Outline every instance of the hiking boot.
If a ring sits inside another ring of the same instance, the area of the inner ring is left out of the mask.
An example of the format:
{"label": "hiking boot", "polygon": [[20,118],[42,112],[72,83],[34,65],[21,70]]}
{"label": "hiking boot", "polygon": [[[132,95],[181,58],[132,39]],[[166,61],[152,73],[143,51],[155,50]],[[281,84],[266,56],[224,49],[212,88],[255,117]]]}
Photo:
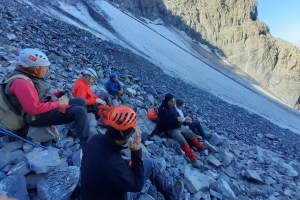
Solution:
{"label": "hiking boot", "polygon": [[181,199],[181,196],[183,192],[184,186],[183,182],[181,180],[177,180],[173,186],[175,194],[176,194],[177,198],[177,199]]}
{"label": "hiking boot", "polygon": [[194,139],[190,141],[191,145],[201,151],[205,149],[205,148],[204,144],[200,143],[197,138],[196,136]]}
{"label": "hiking boot", "polygon": [[191,161],[192,166],[195,168],[199,168],[200,166],[197,160],[193,160],[195,161]]}
{"label": "hiking boot", "polygon": [[196,156],[194,152],[190,147],[188,143],[184,144],[186,145],[181,146],[181,149],[184,151],[186,156],[191,160],[189,161],[194,161],[196,160]]}

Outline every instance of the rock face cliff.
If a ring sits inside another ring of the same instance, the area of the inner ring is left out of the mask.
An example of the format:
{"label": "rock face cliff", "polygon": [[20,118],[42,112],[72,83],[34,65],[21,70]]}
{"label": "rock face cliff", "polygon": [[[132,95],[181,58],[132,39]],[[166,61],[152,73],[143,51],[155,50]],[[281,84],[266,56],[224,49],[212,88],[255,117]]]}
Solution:
{"label": "rock face cliff", "polygon": [[272,37],[266,24],[258,20],[257,5],[257,0],[142,0],[111,0],[138,17],[146,17],[151,19],[160,18],[166,23],[170,23],[180,29],[197,39],[221,50],[224,54],[230,63],[237,66],[256,80],[267,89],[274,93],[277,97],[290,106],[300,110],[300,50],[294,45],[281,39]]}

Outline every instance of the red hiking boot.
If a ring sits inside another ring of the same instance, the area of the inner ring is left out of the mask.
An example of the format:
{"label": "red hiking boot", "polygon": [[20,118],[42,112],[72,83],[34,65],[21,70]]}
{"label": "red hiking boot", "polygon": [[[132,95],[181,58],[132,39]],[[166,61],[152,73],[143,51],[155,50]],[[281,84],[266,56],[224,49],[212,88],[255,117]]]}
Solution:
{"label": "red hiking boot", "polygon": [[181,146],[181,148],[185,153],[185,154],[191,161],[195,161],[196,160],[196,156],[194,152],[190,147],[188,143],[184,144],[186,145]]}
{"label": "red hiking boot", "polygon": [[196,136],[194,139],[190,141],[191,145],[199,150],[204,150],[205,148],[204,144],[200,143],[197,138]]}

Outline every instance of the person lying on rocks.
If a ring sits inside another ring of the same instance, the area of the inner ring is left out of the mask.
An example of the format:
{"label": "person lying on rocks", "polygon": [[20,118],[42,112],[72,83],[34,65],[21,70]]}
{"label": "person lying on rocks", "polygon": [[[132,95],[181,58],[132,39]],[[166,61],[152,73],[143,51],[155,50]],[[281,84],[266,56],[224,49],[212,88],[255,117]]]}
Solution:
{"label": "person lying on rocks", "polygon": [[213,136],[211,134],[207,133],[205,133],[199,121],[197,120],[193,120],[192,117],[186,116],[184,115],[183,111],[182,111],[185,106],[185,102],[184,101],[180,99],[176,99],[176,104],[175,106],[176,110],[179,114],[182,119],[182,125],[187,126],[196,134],[198,134],[204,139],[209,139]]}
{"label": "person lying on rocks", "polygon": [[73,122],[75,122],[75,127],[80,140],[81,145],[85,146],[90,132],[88,119],[87,116],[86,105],[84,99],[80,98],[76,98],[69,100],[68,98],[58,99],[65,93],[63,92],[50,93],[51,86],[44,78],[49,69],[50,63],[46,55],[40,51],[35,49],[28,48],[22,50],[17,58],[18,62],[18,65],[9,77],[17,75],[22,75],[26,77],[20,78],[18,77],[14,78],[8,82],[5,88],[5,92],[10,102],[20,115],[22,114],[25,122],[27,126],[39,127],[66,124]]}
{"label": "person lying on rocks", "polygon": [[[175,185],[170,185],[166,177],[159,172],[159,168],[155,161],[150,158],[142,159],[142,150],[140,146],[141,140],[141,131],[136,128],[138,118],[136,113],[131,108],[124,106],[117,106],[112,109],[107,118],[109,126],[105,134],[99,134],[92,137],[82,157],[81,170],[81,194],[82,200],[100,199],[107,200],[131,200],[139,192],[143,189],[146,180],[149,179],[159,192],[161,192],[166,200],[179,200],[183,190],[183,183],[179,180],[175,182]],[[123,146],[128,142],[131,153],[131,162],[122,158],[120,151],[127,148]],[[129,141],[129,139],[134,132],[136,132],[136,136],[134,140]]]}
{"label": "person lying on rocks", "polygon": [[107,92],[102,92],[97,95],[94,95],[90,87],[90,85],[94,84],[96,80],[98,77],[96,73],[93,69],[89,68],[88,68],[83,72],[83,76],[77,79],[74,85],[73,91],[74,95],[74,97],[79,98],[84,98],[87,106],[87,111],[95,114],[98,112],[98,108],[99,104],[106,104],[111,107],[114,106],[112,100],[110,96]]}
{"label": "person lying on rocks", "polygon": [[111,72],[109,76],[109,79],[106,84],[106,89],[108,93],[116,99],[120,99],[123,104],[124,102],[124,101],[122,97],[123,93],[124,95],[124,90],[121,85],[119,81],[117,79],[117,74],[115,72]]}
{"label": "person lying on rocks", "polygon": [[195,135],[191,130],[186,127],[182,125],[183,119],[179,114],[175,108],[175,100],[174,96],[170,93],[169,93],[165,95],[165,97],[158,110],[158,121],[159,127],[172,137],[174,139],[179,142],[180,145],[182,150],[184,151],[186,156],[190,159],[193,166],[195,167],[199,167],[199,164],[196,159],[196,156],[194,152],[190,147],[190,145],[195,148],[199,150],[204,150],[205,146],[201,143],[200,143]]}

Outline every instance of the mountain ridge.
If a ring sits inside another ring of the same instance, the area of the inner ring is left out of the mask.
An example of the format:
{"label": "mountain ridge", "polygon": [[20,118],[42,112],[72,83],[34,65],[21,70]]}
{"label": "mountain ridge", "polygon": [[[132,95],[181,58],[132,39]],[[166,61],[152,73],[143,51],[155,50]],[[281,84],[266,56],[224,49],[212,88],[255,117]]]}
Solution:
{"label": "mountain ridge", "polygon": [[169,23],[182,30],[197,39],[208,44],[212,47],[220,49],[231,64],[237,66],[256,80],[264,87],[273,93],[286,104],[298,110],[300,101],[300,51],[292,44],[282,39],[276,39],[270,33],[268,26],[257,19],[257,1],[253,0],[248,1],[244,0],[236,0],[210,1],[206,0],[198,1],[176,0],[158,0],[143,2],[145,1],[119,0],[111,0],[111,2],[117,3],[122,9],[126,9],[137,17],[146,17],[151,19],[161,18],[164,22]]}

